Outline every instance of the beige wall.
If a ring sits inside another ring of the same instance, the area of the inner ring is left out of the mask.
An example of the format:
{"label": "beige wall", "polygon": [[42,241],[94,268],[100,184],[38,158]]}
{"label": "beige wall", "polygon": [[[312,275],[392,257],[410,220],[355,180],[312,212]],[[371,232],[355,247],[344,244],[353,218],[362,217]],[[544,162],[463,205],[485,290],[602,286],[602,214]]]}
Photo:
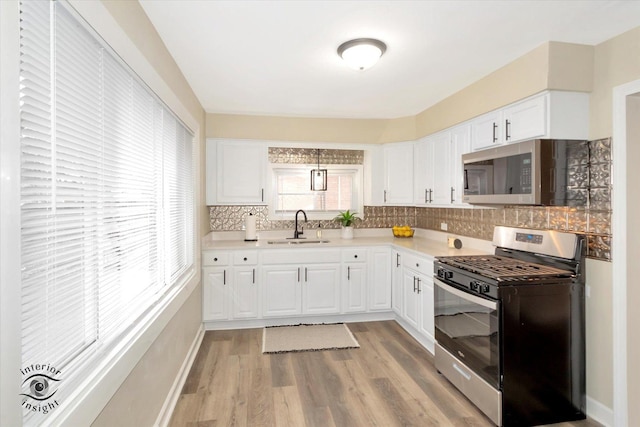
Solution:
{"label": "beige wall", "polygon": [[[142,426],[153,425],[201,325],[201,286],[196,287],[143,356],[95,421],[95,425]],[[172,97],[197,121],[196,125],[200,133],[195,135],[200,152],[204,152],[205,113],[193,92],[141,7],[137,1],[118,1],[102,0],[102,3],[128,37],[151,65],[154,71],[169,88],[168,95]],[[204,201],[204,192],[200,192],[198,236],[208,233],[208,214]],[[200,156],[200,169],[204,171],[204,156]],[[200,173],[200,182],[204,180],[204,174]]]}
{"label": "beige wall", "polygon": [[636,28],[609,40],[595,47],[594,58],[594,85],[590,101],[590,139],[595,139],[612,136],[612,91],[614,87],[640,78],[640,26]]}
{"label": "beige wall", "polygon": [[393,119],[346,119],[312,118],[215,114],[209,113],[206,120],[207,137],[290,141],[313,142],[358,143],[380,143],[411,140],[415,139],[415,126],[413,117]]}
{"label": "beige wall", "polygon": [[94,427],[108,427],[112,426],[127,427],[153,426],[156,421],[170,389],[185,359],[186,352],[194,341],[195,333],[202,326],[201,305],[201,288],[198,286],[163,331],[103,410],[93,423]]}
{"label": "beige wall", "polygon": [[590,295],[586,297],[586,349],[587,395],[609,408],[613,408],[613,371],[612,352],[613,342],[612,333],[613,321],[611,309],[612,293],[611,279],[612,273],[612,263],[587,259],[586,266],[586,277]]}

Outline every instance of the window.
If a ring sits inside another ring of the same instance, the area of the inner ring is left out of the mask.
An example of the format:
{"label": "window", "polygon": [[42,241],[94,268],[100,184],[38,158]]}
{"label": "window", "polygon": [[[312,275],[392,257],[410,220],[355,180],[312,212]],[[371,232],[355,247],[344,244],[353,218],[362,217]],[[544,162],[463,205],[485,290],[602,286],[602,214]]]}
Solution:
{"label": "window", "polygon": [[[125,333],[189,272],[193,265],[193,217],[192,134],[175,116],[100,39],[61,2],[28,1],[21,4],[21,90],[20,94],[21,148],[22,364],[49,364],[67,373],[56,394],[62,398],[73,390],[74,379],[99,365],[101,354],[114,347]],[[25,416],[33,416],[25,408]]]}
{"label": "window", "polygon": [[361,189],[362,169],[361,165],[332,165],[328,167],[328,191],[310,191],[310,170],[317,166],[311,165],[297,165],[271,164],[273,194],[270,212],[273,219],[283,219],[292,218],[294,213],[299,209],[304,209],[309,216],[314,219],[329,219],[335,217],[339,211],[349,210],[362,211]]}

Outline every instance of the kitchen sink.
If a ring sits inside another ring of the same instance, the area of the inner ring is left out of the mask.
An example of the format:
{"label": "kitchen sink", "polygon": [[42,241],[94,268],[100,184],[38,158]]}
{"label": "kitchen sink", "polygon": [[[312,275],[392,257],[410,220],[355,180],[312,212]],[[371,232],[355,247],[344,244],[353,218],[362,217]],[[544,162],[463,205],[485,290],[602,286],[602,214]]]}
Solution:
{"label": "kitchen sink", "polygon": [[277,240],[268,240],[267,243],[270,244],[285,244],[289,245],[304,244],[318,244],[329,243],[329,240],[309,239],[279,239]]}

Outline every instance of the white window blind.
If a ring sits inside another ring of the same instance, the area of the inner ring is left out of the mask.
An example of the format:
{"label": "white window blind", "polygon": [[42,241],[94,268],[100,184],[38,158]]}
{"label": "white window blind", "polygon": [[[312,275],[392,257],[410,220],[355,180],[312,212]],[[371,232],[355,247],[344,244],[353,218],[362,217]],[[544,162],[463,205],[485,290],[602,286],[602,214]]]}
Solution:
{"label": "white window blind", "polygon": [[[192,134],[107,46],[69,10],[58,2],[26,1],[21,4],[21,151],[22,364],[47,363],[62,369],[73,367],[67,378],[93,364],[101,349],[113,345],[193,265],[193,241]],[[72,381],[61,382],[58,396],[64,401],[64,387],[71,387]]]}

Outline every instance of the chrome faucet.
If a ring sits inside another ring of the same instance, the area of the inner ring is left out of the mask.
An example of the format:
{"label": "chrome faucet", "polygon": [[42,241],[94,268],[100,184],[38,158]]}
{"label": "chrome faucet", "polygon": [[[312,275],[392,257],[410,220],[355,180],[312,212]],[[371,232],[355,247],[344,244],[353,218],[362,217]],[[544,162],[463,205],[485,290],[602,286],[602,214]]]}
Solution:
{"label": "chrome faucet", "polygon": [[298,239],[303,233],[304,229],[302,226],[302,231],[298,231],[298,213],[302,213],[304,217],[304,221],[307,222],[307,216],[303,209],[301,209],[296,212],[295,217],[295,222],[294,239]]}

